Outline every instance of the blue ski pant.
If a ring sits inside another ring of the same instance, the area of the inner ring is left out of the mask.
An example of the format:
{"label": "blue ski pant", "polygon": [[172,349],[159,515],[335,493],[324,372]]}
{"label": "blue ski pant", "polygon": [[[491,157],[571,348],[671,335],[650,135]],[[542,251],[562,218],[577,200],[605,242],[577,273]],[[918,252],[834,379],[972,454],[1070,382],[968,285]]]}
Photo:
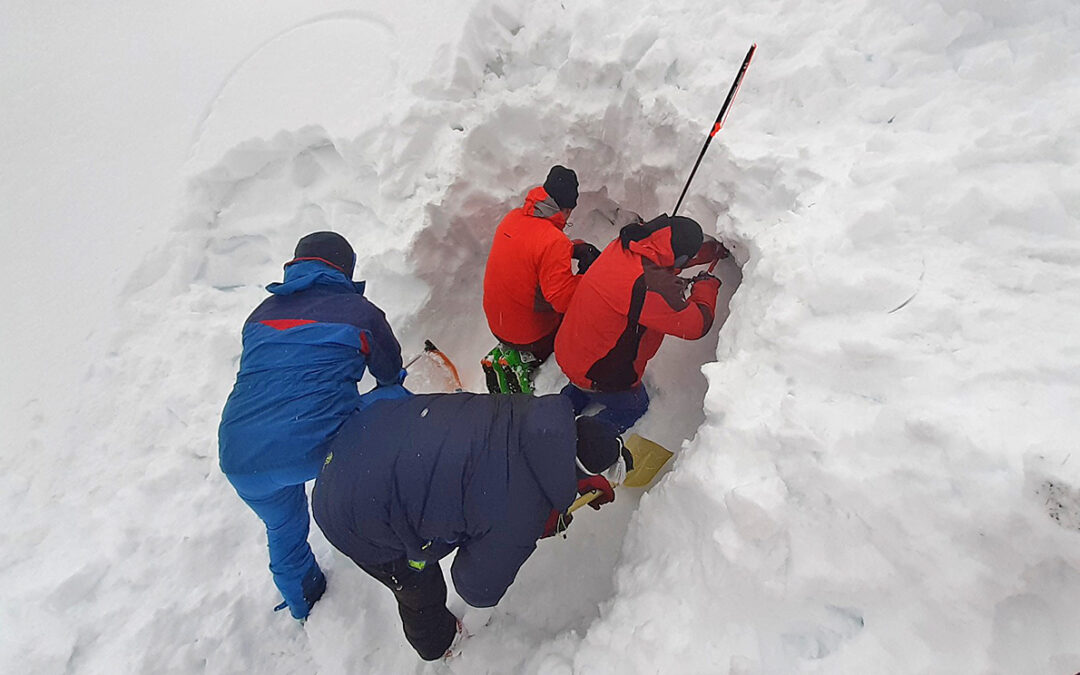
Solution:
{"label": "blue ski pant", "polygon": [[596,414],[597,418],[605,420],[616,426],[621,435],[648,411],[649,398],[644,386],[640,384],[629,390],[617,392],[594,392],[581,389],[571,383],[565,386],[559,393],[569,398],[574,408],[575,415],[579,415],[589,404],[598,404],[604,408]]}
{"label": "blue ski pant", "polygon": [[254,474],[236,475],[227,474],[228,479],[243,500],[265,524],[266,528],[270,563],[269,567],[276,585],[295,619],[306,618],[311,607],[304,593],[304,578],[310,572],[321,575],[307,540],[310,520],[305,482],[316,477],[318,471],[306,466],[301,468],[292,467]]}

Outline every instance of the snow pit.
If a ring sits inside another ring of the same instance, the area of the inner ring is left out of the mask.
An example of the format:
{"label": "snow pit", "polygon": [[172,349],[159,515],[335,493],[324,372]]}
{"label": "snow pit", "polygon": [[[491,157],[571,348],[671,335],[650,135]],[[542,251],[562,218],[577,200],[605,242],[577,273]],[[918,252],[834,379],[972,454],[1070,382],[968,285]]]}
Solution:
{"label": "snow pit", "polygon": [[[393,206],[380,192],[396,177],[380,175],[356,148],[390,142],[375,136],[335,143],[321,128],[282,132],[269,141],[251,140],[228,152],[222,162],[193,180],[190,234],[202,240],[185,263],[193,283],[208,290],[224,312],[241,320],[263,283],[276,278],[296,239],[307,232],[326,228],[345,234],[358,250],[357,277],[368,280],[368,296],[385,310],[409,359],[430,338],[456,362],[467,390],[483,391],[479,359],[493,344],[480,304],[484,264],[495,226],[508,209],[518,206],[532,179],[522,176],[520,185],[507,186],[498,178],[519,171],[536,149],[526,138],[507,134],[503,148],[521,147],[521,154],[486,155],[479,178],[465,172],[452,176],[437,197],[422,203],[415,197]],[[496,612],[497,628],[475,637],[477,644],[535,640],[538,635],[585,630],[614,589],[614,574],[624,535],[641,493],[628,490],[612,508],[577,519],[573,538],[545,543],[530,560]],[[716,271],[724,283],[713,328],[707,337],[692,344],[670,339],[650,368],[647,381],[654,403],[637,431],[678,450],[704,420],[702,402],[707,385],[699,367],[715,355],[717,336],[741,276],[735,260],[724,260]],[[655,215],[657,193],[646,172],[595,163],[597,157],[613,158],[612,148],[574,149],[564,162],[578,171],[584,188],[567,233],[605,246],[637,210],[647,217]],[[518,120],[511,128],[529,129],[542,124],[541,112],[505,110],[491,124],[451,133],[446,148],[433,147],[432,156],[444,159],[457,145],[463,157],[479,156],[508,116]],[[321,552],[335,590],[321,602],[321,614],[335,613],[334,606],[355,602],[353,586],[363,587],[368,580],[345,557]],[[698,198],[693,201],[705,230],[713,235],[722,205]],[[537,380],[540,392],[555,393],[566,381],[554,362],[545,366]],[[583,139],[601,135],[612,114],[595,121],[577,119],[566,125]],[[443,389],[421,366],[408,383],[418,391]],[[369,617],[392,624],[396,616],[392,605],[368,608]],[[534,175],[543,178],[550,160],[535,163]],[[612,198],[607,178],[618,187],[622,206]],[[235,368],[236,352],[220,365],[227,372]],[[412,162],[432,162],[432,158],[414,155]],[[255,537],[258,522],[245,524]],[[490,174],[491,185],[481,184],[484,174]],[[571,577],[563,571],[568,564],[575,568]],[[318,630],[314,616],[307,630]],[[350,590],[338,590],[347,578]]]}

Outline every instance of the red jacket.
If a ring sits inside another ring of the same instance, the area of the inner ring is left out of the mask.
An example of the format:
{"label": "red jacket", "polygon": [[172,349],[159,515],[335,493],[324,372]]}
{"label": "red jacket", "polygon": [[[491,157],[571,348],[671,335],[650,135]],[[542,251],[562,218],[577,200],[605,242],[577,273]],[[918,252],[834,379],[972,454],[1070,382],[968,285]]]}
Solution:
{"label": "red jacket", "polygon": [[538,341],[556,331],[581,278],[574,275],[571,266],[572,243],[563,232],[567,219],[541,186],[529,191],[523,207],[512,210],[497,227],[485,270],[483,305],[490,329],[499,340],[512,344],[524,345]]}
{"label": "red jacket", "polygon": [[685,284],[672,268],[675,257],[671,247],[671,230],[667,226],[638,241],[631,241],[625,249],[619,238],[609,244],[583,277],[556,337],[555,357],[563,371],[575,385],[584,389],[598,391],[624,391],[639,384],[647,362],[658,350],[665,334],[693,340],[703,337],[712,325],[719,283],[714,278],[696,282],[688,299],[683,299]]}

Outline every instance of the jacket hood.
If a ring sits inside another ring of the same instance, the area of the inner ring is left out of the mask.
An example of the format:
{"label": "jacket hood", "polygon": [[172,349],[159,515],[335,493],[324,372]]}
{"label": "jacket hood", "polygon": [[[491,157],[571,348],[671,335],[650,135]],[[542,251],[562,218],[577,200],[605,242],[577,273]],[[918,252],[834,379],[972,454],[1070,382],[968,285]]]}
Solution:
{"label": "jacket hood", "polygon": [[620,229],[619,240],[625,248],[645,257],[660,267],[673,269],[677,263],[681,267],[685,267],[685,262],[694,257],[701,248],[704,236],[700,226],[695,220],[685,217],[662,214],[647,222],[629,224]]}
{"label": "jacket hood", "polygon": [[675,259],[671,239],[672,231],[670,226],[666,226],[655,231],[643,239],[630,242],[627,248],[632,251],[650,260],[659,266],[669,268],[673,267]]}
{"label": "jacket hood", "polygon": [[334,288],[339,289],[344,292],[353,292],[363,294],[365,286],[365,281],[354,282],[348,279],[342,271],[333,267],[329,264],[316,260],[309,259],[286,263],[283,282],[270,283],[265,289],[276,295],[289,295],[318,286]]}
{"label": "jacket hood", "polygon": [[536,186],[527,195],[523,207],[523,215],[541,218],[548,220],[560,230],[564,229],[566,225],[566,216],[562,213],[561,209],[555,201],[542,186]]}

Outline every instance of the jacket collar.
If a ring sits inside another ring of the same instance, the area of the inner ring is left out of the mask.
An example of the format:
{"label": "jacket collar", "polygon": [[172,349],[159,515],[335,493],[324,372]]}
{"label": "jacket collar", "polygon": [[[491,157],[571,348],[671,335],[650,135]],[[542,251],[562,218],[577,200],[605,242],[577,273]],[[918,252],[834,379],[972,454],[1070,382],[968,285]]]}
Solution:
{"label": "jacket collar", "polygon": [[305,259],[291,262],[285,265],[284,281],[272,283],[267,286],[266,290],[276,295],[289,295],[318,286],[336,289],[342,292],[353,292],[363,294],[365,286],[365,281],[354,282],[348,279],[342,271],[322,261],[311,259]]}
{"label": "jacket collar", "polygon": [[566,217],[553,198],[549,196],[543,186],[537,186],[527,194],[523,208],[524,215],[548,220],[560,230],[564,230],[566,223]]}

